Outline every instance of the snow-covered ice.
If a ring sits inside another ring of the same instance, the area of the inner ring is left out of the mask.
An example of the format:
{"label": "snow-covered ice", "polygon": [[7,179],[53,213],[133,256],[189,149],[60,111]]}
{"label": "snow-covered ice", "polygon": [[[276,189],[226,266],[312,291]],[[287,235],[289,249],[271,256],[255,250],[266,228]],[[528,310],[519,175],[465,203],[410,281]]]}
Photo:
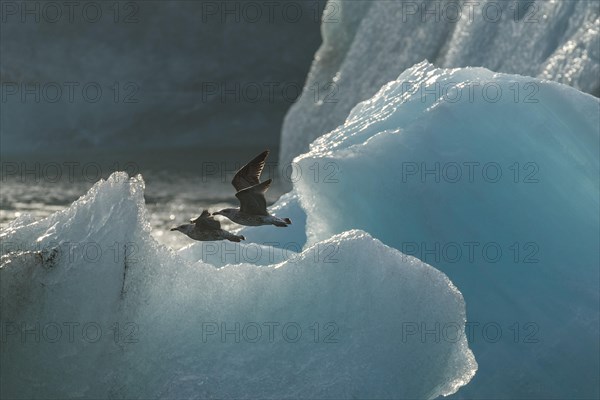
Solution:
{"label": "snow-covered ice", "polygon": [[[0,266],[2,331],[2,397],[19,398],[186,398],[190,397],[285,398],[431,398],[455,392],[472,378],[478,368],[465,336],[465,305],[461,294],[443,273],[378,241],[363,231],[351,230],[333,236],[271,265],[235,264],[223,265],[218,258],[213,265],[192,259],[194,249],[183,249],[179,254],[155,242],[151,235],[143,198],[144,184],[141,177],[130,178],[124,173],[115,173],[106,181],[101,181],[69,208],[38,222],[22,216],[1,233],[2,262]],[[435,343],[422,338],[422,330],[438,328],[443,338]]]}

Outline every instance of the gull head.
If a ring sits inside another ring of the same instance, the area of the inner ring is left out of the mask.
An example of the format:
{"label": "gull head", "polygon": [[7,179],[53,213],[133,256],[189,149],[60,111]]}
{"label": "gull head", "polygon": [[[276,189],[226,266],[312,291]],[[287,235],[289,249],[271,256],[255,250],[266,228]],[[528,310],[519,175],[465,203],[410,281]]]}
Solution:
{"label": "gull head", "polygon": [[170,229],[170,231],[179,231],[183,233],[187,233],[193,225],[189,224],[184,224]]}

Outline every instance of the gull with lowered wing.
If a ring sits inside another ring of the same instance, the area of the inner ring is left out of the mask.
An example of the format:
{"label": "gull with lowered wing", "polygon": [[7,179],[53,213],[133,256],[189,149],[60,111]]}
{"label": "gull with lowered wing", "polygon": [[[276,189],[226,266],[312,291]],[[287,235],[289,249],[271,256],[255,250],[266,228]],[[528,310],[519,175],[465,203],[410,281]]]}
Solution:
{"label": "gull with lowered wing", "polygon": [[182,225],[171,229],[171,231],[180,231],[192,239],[199,241],[205,241],[228,240],[234,242],[240,242],[241,240],[245,240],[245,237],[240,235],[236,235],[222,229],[219,221],[215,220],[207,210],[204,210],[200,216],[194,220],[189,221],[192,223]]}

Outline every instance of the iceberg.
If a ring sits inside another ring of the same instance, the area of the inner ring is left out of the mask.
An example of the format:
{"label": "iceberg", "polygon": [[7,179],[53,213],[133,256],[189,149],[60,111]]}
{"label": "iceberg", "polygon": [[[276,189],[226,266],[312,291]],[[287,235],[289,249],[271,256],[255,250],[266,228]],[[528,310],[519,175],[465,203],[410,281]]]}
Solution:
{"label": "iceberg", "polygon": [[[177,253],[157,243],[151,234],[144,202],[144,183],[141,176],[130,178],[122,171],[100,181],[68,208],[37,222],[26,216],[17,219],[1,233],[0,296],[2,347],[0,354],[2,398],[227,398],[432,398],[453,393],[470,381],[478,368],[465,335],[465,305],[461,294],[443,272],[383,244],[361,230],[348,230],[271,263],[247,261],[243,256],[240,263],[209,256],[206,262],[195,257],[200,250],[188,247]],[[290,207],[297,203],[289,196],[282,199]],[[250,247],[250,243],[226,249]]]}
{"label": "iceberg", "polygon": [[280,164],[288,165],[294,157],[307,151],[312,141],[342,124],[355,105],[372,97],[382,85],[397,78],[404,70],[425,59],[440,67],[484,67],[494,71],[528,76],[561,82],[599,97],[600,54],[598,50],[600,39],[600,7],[596,1],[503,1],[487,0],[474,2],[449,0],[435,1],[354,1],[330,0],[324,10],[321,28],[323,41],[315,57],[301,96],[286,114],[281,135]]}
{"label": "iceberg", "polygon": [[313,141],[308,152],[293,159],[298,169],[315,173],[303,174],[293,191],[306,215],[307,246],[350,229],[361,229],[386,244],[444,271],[464,295],[467,306],[467,327],[473,335],[471,345],[481,368],[472,382],[456,395],[468,398],[540,398],[597,397],[599,388],[599,268],[599,170],[600,104],[597,98],[565,85],[550,81],[493,72],[483,68],[440,69],[424,61],[403,72],[396,80],[387,83],[371,98],[353,107],[344,124]]}

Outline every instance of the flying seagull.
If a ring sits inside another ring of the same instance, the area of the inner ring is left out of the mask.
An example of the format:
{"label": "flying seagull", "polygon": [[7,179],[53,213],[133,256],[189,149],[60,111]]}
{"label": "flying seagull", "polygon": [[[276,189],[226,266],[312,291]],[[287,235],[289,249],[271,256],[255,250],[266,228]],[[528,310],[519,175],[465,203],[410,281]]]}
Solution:
{"label": "flying seagull", "polygon": [[215,220],[207,210],[204,210],[200,216],[194,220],[190,220],[191,224],[185,224],[171,229],[171,231],[179,231],[185,234],[192,239],[200,241],[205,241],[228,240],[234,242],[240,242],[241,240],[245,240],[245,237],[240,235],[236,235],[222,229],[219,221]]}
{"label": "flying seagull", "polygon": [[232,221],[241,225],[251,226],[272,225],[280,227],[285,227],[291,223],[290,218],[279,218],[268,213],[266,207],[265,193],[272,183],[272,178],[261,183],[259,180],[265,164],[269,151],[267,150],[257,156],[237,172],[232,181],[232,184],[237,191],[235,195],[240,202],[240,209],[227,208],[214,213],[212,215],[221,215],[227,217]]}

